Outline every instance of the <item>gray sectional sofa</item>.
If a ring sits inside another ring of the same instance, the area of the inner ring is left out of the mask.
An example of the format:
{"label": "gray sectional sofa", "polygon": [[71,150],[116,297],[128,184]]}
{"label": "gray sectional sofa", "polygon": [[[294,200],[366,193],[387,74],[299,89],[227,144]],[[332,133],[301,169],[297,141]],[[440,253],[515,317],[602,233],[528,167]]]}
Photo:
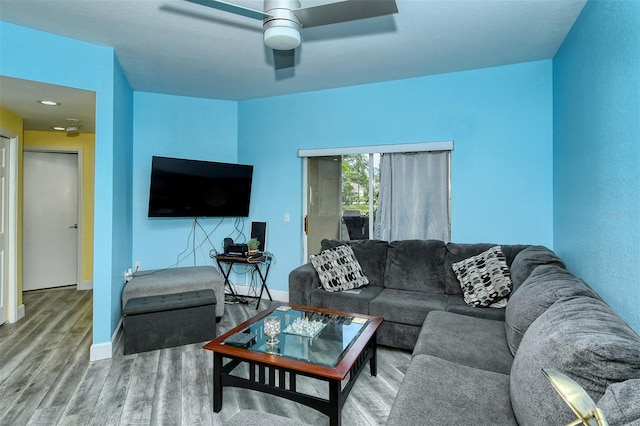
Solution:
{"label": "gray sectional sofa", "polygon": [[[552,368],[566,374],[580,384],[603,411],[611,425],[640,425],[640,337],[619,318],[588,285],[565,269],[563,262],[549,249],[539,246],[502,245],[509,267],[514,289],[505,308],[479,308],[466,306],[450,264],[485,251],[494,244],[446,244],[440,241],[403,241],[399,242],[355,241],[349,242],[370,283],[360,294],[325,292],[314,277],[316,271],[308,264],[290,272],[290,302],[384,316],[378,340],[380,344],[412,350],[412,359],[388,419],[388,425],[451,424],[533,425],[567,424],[576,418],[542,373],[542,368]],[[323,241],[324,249],[344,242]]]}
{"label": "gray sectional sofa", "polygon": [[[295,269],[289,274],[289,301],[293,303],[382,316],[384,321],[378,332],[378,344],[412,350],[415,345],[427,314],[431,311],[445,311],[495,320],[504,320],[505,309],[469,307],[465,304],[459,282],[451,267],[453,263],[484,252],[496,244],[466,244],[446,243],[436,240],[410,240],[390,242],[374,240],[357,240],[345,242],[334,240],[322,240],[322,250],[349,243],[369,283],[359,294],[340,292],[327,292],[322,289],[317,272],[310,263]],[[538,262],[563,264],[553,252],[543,247],[533,247],[522,245],[501,245],[509,267],[519,252],[526,248],[535,252]],[[512,270],[512,280],[517,286],[537,263],[519,266]]]}

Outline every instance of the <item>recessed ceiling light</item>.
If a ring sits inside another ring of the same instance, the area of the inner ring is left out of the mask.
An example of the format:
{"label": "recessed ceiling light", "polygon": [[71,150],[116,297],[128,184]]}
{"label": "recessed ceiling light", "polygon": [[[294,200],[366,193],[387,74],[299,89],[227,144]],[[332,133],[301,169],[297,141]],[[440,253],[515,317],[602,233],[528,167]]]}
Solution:
{"label": "recessed ceiling light", "polygon": [[66,129],[65,127],[61,127],[57,126],[52,128],[55,130],[58,131],[65,131]]}
{"label": "recessed ceiling light", "polygon": [[38,100],[38,103],[48,106],[58,106],[62,104],[59,102],[48,100]]}

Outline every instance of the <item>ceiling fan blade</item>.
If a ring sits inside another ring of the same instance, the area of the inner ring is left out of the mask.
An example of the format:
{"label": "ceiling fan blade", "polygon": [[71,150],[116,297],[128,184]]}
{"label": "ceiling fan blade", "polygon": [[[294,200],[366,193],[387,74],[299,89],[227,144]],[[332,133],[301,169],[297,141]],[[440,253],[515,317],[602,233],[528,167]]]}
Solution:
{"label": "ceiling fan blade", "polygon": [[398,11],[395,0],[346,0],[337,2],[293,10],[294,14],[300,19],[303,28],[307,28],[311,27],[350,21],[380,16],[397,13]]}
{"label": "ceiling fan blade", "polygon": [[220,0],[185,0],[193,3],[209,7],[227,12],[236,14],[250,18],[259,20],[263,20],[265,18],[272,16],[261,11],[248,8],[230,3]]}
{"label": "ceiling fan blade", "polygon": [[290,50],[273,50],[274,58],[274,66],[276,70],[279,70],[289,68],[293,68],[295,63],[295,49]]}

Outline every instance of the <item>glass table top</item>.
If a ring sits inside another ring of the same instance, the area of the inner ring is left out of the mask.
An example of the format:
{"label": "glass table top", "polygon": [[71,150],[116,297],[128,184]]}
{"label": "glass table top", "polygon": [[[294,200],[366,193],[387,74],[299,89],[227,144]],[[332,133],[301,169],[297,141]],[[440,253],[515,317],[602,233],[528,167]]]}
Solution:
{"label": "glass table top", "polygon": [[[229,337],[236,338],[248,337],[251,343],[245,348],[253,351],[281,356],[320,365],[332,367],[337,365],[349,348],[365,328],[369,320],[363,317],[332,314],[295,309],[288,306],[280,306],[269,315],[257,321],[246,329]],[[280,321],[280,332],[275,338],[279,342],[275,344],[268,344],[270,339],[265,333],[265,321],[271,317],[277,317]],[[254,334],[256,338],[250,339]]]}

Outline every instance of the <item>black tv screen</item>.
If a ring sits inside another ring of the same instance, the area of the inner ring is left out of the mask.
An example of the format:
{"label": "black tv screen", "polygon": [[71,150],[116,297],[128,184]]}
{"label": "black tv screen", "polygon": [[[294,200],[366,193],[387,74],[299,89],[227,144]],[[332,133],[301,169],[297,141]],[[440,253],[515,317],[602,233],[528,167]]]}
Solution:
{"label": "black tv screen", "polygon": [[152,161],[148,217],[247,217],[249,212],[253,170],[253,166],[247,165],[183,159],[153,156]]}

